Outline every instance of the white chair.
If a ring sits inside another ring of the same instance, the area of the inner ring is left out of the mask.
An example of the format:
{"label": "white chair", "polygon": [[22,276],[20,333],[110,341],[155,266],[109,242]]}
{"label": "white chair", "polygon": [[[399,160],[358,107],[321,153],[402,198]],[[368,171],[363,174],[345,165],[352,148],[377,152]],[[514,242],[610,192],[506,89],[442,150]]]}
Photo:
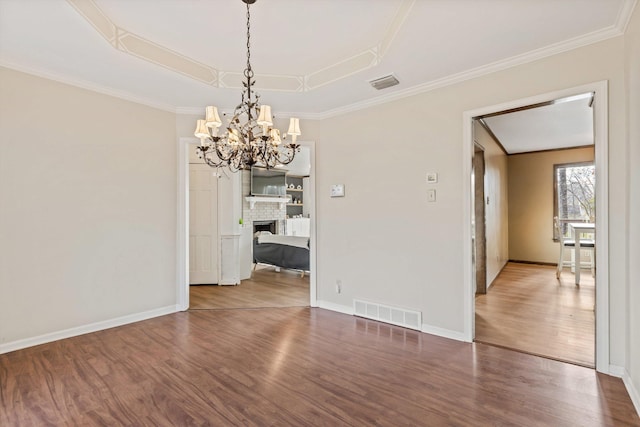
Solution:
{"label": "white chair", "polygon": [[[556,215],[554,218],[554,226],[560,245],[560,252],[556,275],[559,280],[563,267],[580,268],[582,266],[576,266],[572,252],[571,260],[567,261],[564,260],[564,249],[569,247],[573,251],[575,248],[575,240],[566,238],[563,232],[561,223]],[[584,239],[580,238],[580,248],[589,251],[590,256],[589,265],[591,269],[592,275],[594,275],[595,259],[594,255],[595,245],[595,241],[591,239]]]}

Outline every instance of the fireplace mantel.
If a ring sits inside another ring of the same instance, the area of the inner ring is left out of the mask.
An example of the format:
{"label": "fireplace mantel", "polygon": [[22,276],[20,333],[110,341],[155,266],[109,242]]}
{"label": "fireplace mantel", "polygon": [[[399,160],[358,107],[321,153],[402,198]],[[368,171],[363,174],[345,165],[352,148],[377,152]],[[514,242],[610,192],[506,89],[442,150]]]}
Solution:
{"label": "fireplace mantel", "polygon": [[279,203],[281,209],[285,208],[286,204],[290,202],[290,196],[282,197],[270,197],[252,196],[248,196],[244,199],[250,203],[250,209],[254,209],[256,202],[269,203]]}

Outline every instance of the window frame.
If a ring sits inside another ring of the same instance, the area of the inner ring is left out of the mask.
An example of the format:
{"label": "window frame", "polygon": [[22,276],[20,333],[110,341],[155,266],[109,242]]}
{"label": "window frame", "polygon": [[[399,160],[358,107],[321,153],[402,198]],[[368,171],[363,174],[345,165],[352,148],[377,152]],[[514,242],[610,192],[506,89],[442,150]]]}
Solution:
{"label": "window frame", "polygon": [[[559,206],[558,201],[558,180],[557,182],[558,170],[559,168],[576,167],[587,166],[591,166],[595,169],[595,160],[591,161],[571,162],[554,164],[553,171],[553,217],[559,216],[558,217],[561,227],[564,227],[564,221],[567,219],[560,218],[558,210]],[[559,241],[559,237],[556,233],[555,225],[553,228],[552,234],[554,243]],[[585,220],[579,219],[574,220],[570,220],[573,222],[585,222]],[[595,184],[594,186],[594,193],[595,191]]]}

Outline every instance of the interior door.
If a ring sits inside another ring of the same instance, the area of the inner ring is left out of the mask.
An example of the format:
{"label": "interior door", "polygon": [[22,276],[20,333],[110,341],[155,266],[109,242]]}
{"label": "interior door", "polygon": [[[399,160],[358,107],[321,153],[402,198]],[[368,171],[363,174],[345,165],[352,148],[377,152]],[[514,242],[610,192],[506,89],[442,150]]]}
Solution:
{"label": "interior door", "polygon": [[217,284],[219,280],[219,252],[217,198],[218,194],[218,179],[213,172],[212,168],[205,164],[189,164],[189,270],[190,285],[201,284]]}

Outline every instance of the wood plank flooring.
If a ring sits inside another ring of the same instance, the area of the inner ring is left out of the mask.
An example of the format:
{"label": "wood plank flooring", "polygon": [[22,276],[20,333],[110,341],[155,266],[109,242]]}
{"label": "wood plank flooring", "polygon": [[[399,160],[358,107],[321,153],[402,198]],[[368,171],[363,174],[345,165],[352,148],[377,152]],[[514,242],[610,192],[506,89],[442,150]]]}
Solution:
{"label": "wood plank flooring", "polygon": [[201,285],[195,286],[190,286],[190,310],[208,309],[253,308],[282,307],[308,306],[310,301],[309,280],[308,273],[302,279],[298,271],[282,269],[276,273],[274,267],[260,265],[252,274],[252,278],[248,280],[243,280],[240,285],[234,286]]}
{"label": "wood plank flooring", "polygon": [[199,310],[174,314],[0,355],[0,426],[80,426],[172,426],[201,425],[224,426],[489,426],[640,426],[640,421],[620,379],[598,374],[593,370],[482,344],[463,343],[316,308],[281,308],[246,310]]}
{"label": "wood plank flooring", "polygon": [[516,350],[591,367],[595,366],[595,294],[594,279],[587,270],[583,270],[580,287],[573,282],[574,276],[567,268],[563,270],[560,282],[555,277],[555,267],[516,263],[508,263],[489,290],[487,294],[476,296],[476,341],[497,345]]}

